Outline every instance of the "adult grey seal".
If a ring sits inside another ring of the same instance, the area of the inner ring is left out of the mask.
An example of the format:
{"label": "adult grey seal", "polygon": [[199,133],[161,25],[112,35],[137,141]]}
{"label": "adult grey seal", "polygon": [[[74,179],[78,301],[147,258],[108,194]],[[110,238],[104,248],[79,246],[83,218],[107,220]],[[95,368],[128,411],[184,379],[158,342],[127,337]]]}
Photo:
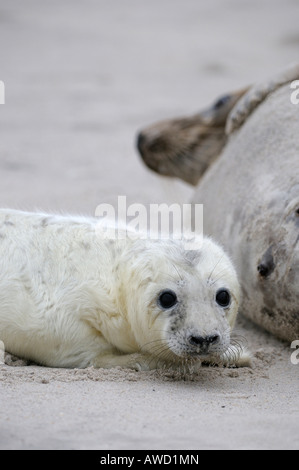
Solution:
{"label": "adult grey seal", "polygon": [[[298,142],[299,106],[291,102],[291,82],[299,78],[299,65],[295,64],[282,73],[264,82],[253,87],[239,99],[228,115],[226,125],[227,141],[220,155],[203,175],[198,173],[199,183],[193,198],[193,202],[204,204],[204,231],[219,240],[235,262],[242,286],[243,297],[241,312],[256,323],[281,338],[290,341],[299,337],[299,250],[298,246],[299,234],[299,146]],[[186,168],[190,166],[190,160],[203,157],[200,152],[187,157]],[[178,171],[172,171],[172,176],[178,176],[184,163],[185,157],[182,153]],[[188,170],[182,173],[185,181]],[[162,132],[160,139],[165,140]],[[192,169],[196,172],[195,164]],[[165,161],[169,161],[166,154]],[[204,147],[200,150],[205,153]]]}

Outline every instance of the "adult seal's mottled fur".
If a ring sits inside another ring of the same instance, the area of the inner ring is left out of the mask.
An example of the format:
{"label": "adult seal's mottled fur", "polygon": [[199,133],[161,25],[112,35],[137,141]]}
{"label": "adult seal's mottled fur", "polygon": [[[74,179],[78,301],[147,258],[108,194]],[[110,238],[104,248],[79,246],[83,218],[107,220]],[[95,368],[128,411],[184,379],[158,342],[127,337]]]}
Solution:
{"label": "adult seal's mottled fur", "polygon": [[47,366],[60,367],[85,367],[90,366],[107,368],[120,366],[143,370],[172,364],[177,365],[183,363],[200,365],[201,361],[220,362],[244,366],[249,363],[249,355],[231,340],[231,332],[238,312],[240,289],[233,265],[220,247],[209,239],[204,238],[198,250],[188,250],[188,241],[144,239],[137,235],[109,239],[107,230],[93,218],[28,213],[2,209],[0,213],[0,338],[8,352]]}
{"label": "adult seal's mottled fur", "polygon": [[[204,203],[204,226],[206,233],[218,239],[231,255],[236,265],[243,292],[242,313],[280,338],[292,341],[299,337],[299,246],[299,147],[298,140],[299,118],[299,106],[291,103],[291,82],[299,78],[299,65],[295,65],[271,79],[253,87],[240,98],[227,117],[226,128],[228,139],[220,155],[203,175],[198,173],[199,184],[193,198],[194,203]],[[189,169],[190,161],[203,158],[200,152],[186,158],[186,168]],[[172,176],[179,176],[180,169],[184,166],[185,158],[183,154],[177,170],[172,172]],[[182,175],[186,181],[187,170]],[[163,132],[159,138],[164,141]],[[205,153],[204,146],[200,150]],[[169,156],[165,155],[166,162]]]}

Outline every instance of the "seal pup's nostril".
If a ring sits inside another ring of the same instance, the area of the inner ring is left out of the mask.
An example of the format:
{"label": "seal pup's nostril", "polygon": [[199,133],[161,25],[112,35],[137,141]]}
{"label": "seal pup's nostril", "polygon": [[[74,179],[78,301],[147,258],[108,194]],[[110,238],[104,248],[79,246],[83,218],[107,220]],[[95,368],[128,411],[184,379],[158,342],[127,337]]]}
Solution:
{"label": "seal pup's nostril", "polygon": [[189,343],[196,346],[202,346],[205,342],[205,338],[204,338],[200,336],[190,336],[188,339]]}
{"label": "seal pup's nostril", "polygon": [[188,338],[189,343],[192,345],[202,347],[206,347],[212,344],[214,344],[218,342],[220,338],[221,337],[217,334],[213,334],[215,335],[210,335],[205,337],[197,336],[193,336],[193,335]]}
{"label": "seal pup's nostril", "polygon": [[214,344],[218,342],[220,338],[221,337],[217,334],[209,336],[206,337],[206,342],[210,344]]}
{"label": "seal pup's nostril", "polygon": [[141,155],[143,153],[143,149],[146,139],[145,135],[141,132],[137,135],[137,137],[136,144],[139,152],[140,152]]}

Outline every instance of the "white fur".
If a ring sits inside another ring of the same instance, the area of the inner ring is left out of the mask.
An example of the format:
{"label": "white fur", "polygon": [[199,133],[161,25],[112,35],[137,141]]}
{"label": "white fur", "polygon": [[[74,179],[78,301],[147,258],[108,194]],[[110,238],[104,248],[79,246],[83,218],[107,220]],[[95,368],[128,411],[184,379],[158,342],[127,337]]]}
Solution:
{"label": "white fur", "polygon": [[[106,239],[102,228],[98,227],[96,219],[90,218],[29,213],[2,209],[0,213],[0,338],[9,352],[48,366],[61,367],[106,367],[123,366],[143,369],[156,367],[161,362],[175,362],[184,356],[184,337],[188,334],[208,335],[216,331],[221,334],[221,344],[211,352],[229,361],[229,353],[225,353],[229,345],[230,331],[234,324],[239,304],[239,287],[234,268],[222,249],[209,239],[204,239],[202,247],[197,256],[185,250],[182,241],[161,240],[157,241],[135,239],[115,240]],[[163,289],[176,290],[179,300],[177,313],[161,309],[156,298]],[[219,287],[227,287],[234,297],[230,308],[225,311],[215,303],[215,293]]]}

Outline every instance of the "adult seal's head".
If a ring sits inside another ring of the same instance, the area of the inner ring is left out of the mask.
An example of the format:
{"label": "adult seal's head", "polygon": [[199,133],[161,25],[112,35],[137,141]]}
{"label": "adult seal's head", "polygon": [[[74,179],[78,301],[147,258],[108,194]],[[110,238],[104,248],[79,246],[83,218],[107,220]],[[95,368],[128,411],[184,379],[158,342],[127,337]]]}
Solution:
{"label": "adult seal's head", "polygon": [[201,177],[214,160],[218,157],[226,142],[225,128],[228,115],[240,98],[247,89],[227,94],[219,98],[208,108],[193,116],[166,120],[159,122],[144,129],[137,135],[137,148],[145,164],[152,170],[164,176],[177,177],[192,185],[196,185]]}

